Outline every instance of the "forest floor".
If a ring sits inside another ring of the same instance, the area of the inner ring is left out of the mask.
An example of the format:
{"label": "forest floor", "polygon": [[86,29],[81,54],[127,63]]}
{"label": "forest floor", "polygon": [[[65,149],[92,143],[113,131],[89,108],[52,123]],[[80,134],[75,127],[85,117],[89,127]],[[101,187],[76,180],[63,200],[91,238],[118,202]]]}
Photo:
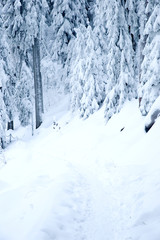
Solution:
{"label": "forest floor", "polygon": [[32,138],[30,128],[21,128],[12,133],[17,140],[10,144],[4,152],[4,157],[7,163],[0,168],[0,240],[160,240],[160,234],[160,150],[159,146],[160,132],[160,118],[146,135],[144,131],[144,124],[145,120],[139,113],[137,101],[127,102],[121,112],[117,114],[105,125],[103,114],[103,108],[86,120],[80,119],[67,111],[67,101],[61,103],[48,112],[45,116],[45,121]]}

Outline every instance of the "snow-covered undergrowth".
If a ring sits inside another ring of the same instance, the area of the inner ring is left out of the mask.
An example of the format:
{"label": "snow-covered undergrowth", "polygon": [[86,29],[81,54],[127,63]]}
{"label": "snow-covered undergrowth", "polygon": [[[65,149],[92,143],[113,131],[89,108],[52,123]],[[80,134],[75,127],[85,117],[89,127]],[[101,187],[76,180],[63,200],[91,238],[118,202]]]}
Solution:
{"label": "snow-covered undergrowth", "polygon": [[100,110],[85,121],[69,114],[65,102],[59,103],[58,107],[46,114],[44,123],[35,133],[34,137],[29,137],[28,129],[21,140],[13,142],[4,153],[7,164],[0,169],[0,240],[123,240],[160,240],[160,234],[160,166],[160,150],[159,146],[160,132],[160,118],[146,135],[144,131],[145,119],[140,115],[137,101],[127,102],[121,112],[113,117],[106,125],[103,116],[104,108]]}

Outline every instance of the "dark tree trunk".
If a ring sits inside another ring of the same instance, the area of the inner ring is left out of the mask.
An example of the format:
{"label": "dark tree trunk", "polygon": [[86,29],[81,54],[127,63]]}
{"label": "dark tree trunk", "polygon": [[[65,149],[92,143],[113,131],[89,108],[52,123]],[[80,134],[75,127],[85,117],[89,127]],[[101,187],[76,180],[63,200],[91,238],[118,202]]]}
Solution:
{"label": "dark tree trunk", "polygon": [[7,130],[11,130],[9,129],[14,130],[14,125],[12,112],[10,111],[9,113],[9,117],[10,121],[8,123]]}
{"label": "dark tree trunk", "polygon": [[5,149],[6,145],[6,142],[4,138],[0,138],[0,147],[3,149]]}
{"label": "dark tree trunk", "polygon": [[13,120],[9,122],[8,123],[7,130],[11,130],[9,129],[14,130],[14,124]]}
{"label": "dark tree trunk", "polygon": [[42,121],[43,105],[43,98],[42,81],[40,67],[40,48],[39,41],[38,37],[34,39],[33,52],[33,66],[34,78],[35,96],[35,104],[36,122],[36,128],[37,128],[41,125]]}

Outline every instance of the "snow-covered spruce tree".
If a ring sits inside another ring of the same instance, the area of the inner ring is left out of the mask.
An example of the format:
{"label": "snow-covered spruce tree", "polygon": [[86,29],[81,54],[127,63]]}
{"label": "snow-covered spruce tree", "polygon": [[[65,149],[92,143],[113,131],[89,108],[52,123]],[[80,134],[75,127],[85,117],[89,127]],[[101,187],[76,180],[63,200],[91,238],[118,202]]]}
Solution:
{"label": "snow-covered spruce tree", "polygon": [[87,118],[91,114],[98,110],[102,104],[104,100],[105,96],[105,86],[104,82],[105,77],[103,71],[103,67],[100,47],[96,43],[93,32],[90,26],[86,27],[83,24],[77,31],[77,38],[74,43],[74,54],[72,66],[71,80],[72,94],[72,109],[79,109],[81,117]]}
{"label": "snow-covered spruce tree", "polygon": [[89,23],[89,24],[93,29],[94,24],[95,12],[95,5],[96,7],[95,2],[97,1],[93,0],[86,0],[85,4],[86,3],[87,16]]}
{"label": "snow-covered spruce tree", "polygon": [[52,12],[52,20],[53,18],[52,25],[52,29],[53,33],[54,41],[53,49],[52,49],[55,59],[59,60],[62,64],[65,64],[67,57],[68,49],[68,45],[71,39],[75,37],[76,33],[75,34],[74,28],[79,27],[79,24],[86,24],[87,19],[86,18],[85,1],[83,0],[82,1],[76,0],[55,0]]}
{"label": "snow-covered spruce tree", "polygon": [[16,69],[15,71],[17,75],[21,73],[20,72],[22,61],[22,57],[24,49],[24,34],[25,30],[24,21],[24,15],[22,5],[22,1],[18,0],[7,0],[5,1],[4,2],[2,11],[3,17],[3,21],[4,27],[6,31],[5,31],[7,35],[8,39],[7,40],[8,44],[11,46],[12,52],[15,58],[15,63]]}
{"label": "snow-covered spruce tree", "polygon": [[107,121],[112,117],[112,115],[120,110],[127,99],[130,100],[136,96],[136,81],[134,77],[134,64],[133,57],[134,57],[132,41],[129,31],[128,26],[125,15],[125,6],[121,3],[119,0],[115,1],[105,1],[106,7],[106,21],[107,43],[108,49],[107,58],[106,63],[107,61],[107,73],[106,100],[106,104],[105,117]]}
{"label": "snow-covered spruce tree", "polygon": [[[139,42],[140,36],[140,31],[139,17],[143,18],[142,17],[143,8],[142,5],[142,0],[137,1],[135,0],[126,0],[125,3],[125,15],[128,26],[128,31],[132,41],[132,46],[134,53],[134,78],[136,82],[136,86],[139,81],[140,65],[140,56],[141,54],[139,46],[140,46],[140,40]],[[140,9],[141,7],[141,12],[140,16],[137,14]],[[138,86],[135,87],[138,88]],[[137,88],[136,91],[137,93]],[[141,2],[141,4],[139,3]],[[144,0],[143,1],[144,3]],[[140,7],[139,5],[140,4]],[[138,96],[138,93],[137,94]]]}
{"label": "snow-covered spruce tree", "polygon": [[52,22],[51,26],[52,34],[52,48],[50,52],[51,52],[52,56],[52,61],[57,63],[60,70],[59,73],[59,77],[57,80],[57,87],[60,87],[60,89],[62,85],[65,91],[69,91],[68,86],[69,83],[65,80],[69,79],[67,76],[69,75],[70,69],[71,63],[70,65],[70,60],[71,60],[69,56],[71,56],[70,51],[74,51],[69,46],[69,44],[76,36],[75,28],[79,27],[81,23],[82,24],[86,25],[88,24],[87,19],[87,13],[86,9],[85,0],[55,0],[53,5],[52,8],[53,8],[50,14]]}
{"label": "snow-covered spruce tree", "polygon": [[158,1],[150,1],[147,5],[145,11],[147,15],[147,19],[148,19],[145,25],[143,36],[145,40],[145,45],[143,51],[143,57],[141,67],[140,82],[139,97],[141,100],[140,109],[143,115],[146,115],[149,111],[153,103],[160,94],[160,46],[160,12],[160,2]]}
{"label": "snow-covered spruce tree", "polygon": [[[146,23],[148,20],[149,16],[153,9],[153,1],[150,1],[149,4],[147,0],[139,0],[137,3],[137,7],[138,25],[139,27],[138,32],[139,36],[138,47],[138,56],[139,74],[139,80],[140,82],[141,70],[141,65],[144,58],[143,51],[144,48],[146,44],[147,36],[148,35],[144,34],[144,31]],[[149,8],[147,12],[146,10],[147,10],[146,6],[150,7]],[[148,3],[148,6],[147,4]]]}
{"label": "snow-covered spruce tree", "polygon": [[26,126],[29,124],[33,124],[32,121],[33,115],[32,117],[33,111],[33,107],[32,103],[34,102],[33,97],[34,99],[34,94],[33,83],[32,79],[33,77],[32,73],[30,69],[26,64],[24,60],[21,67],[21,70],[20,81],[17,82],[16,91],[16,103],[18,107],[17,107],[19,111],[19,119],[21,123],[22,126]]}
{"label": "snow-covered spruce tree", "polygon": [[84,48],[85,54],[85,58],[84,56],[85,62],[85,66],[84,79],[85,79],[83,91],[83,95],[81,101],[81,115],[85,118],[89,116],[89,115],[93,113],[101,107],[104,101],[105,97],[105,78],[106,76],[103,70],[103,62],[102,53],[100,47],[94,39],[94,34],[90,26],[87,28],[86,41],[86,47]]}
{"label": "snow-covered spruce tree", "polygon": [[[4,103],[3,98],[3,85],[1,81],[0,83],[0,148],[3,147],[1,148],[5,148],[6,144],[6,133],[5,135],[6,127],[6,112]],[[2,65],[1,61],[0,64],[0,70],[2,66]],[[2,71],[1,73],[1,77],[3,78]]]}
{"label": "snow-covered spruce tree", "polygon": [[[6,71],[9,76],[9,80],[6,82],[7,88],[5,92],[5,96],[4,97],[7,108],[8,115],[10,120],[8,124],[8,129],[13,128],[13,119],[14,115],[11,112],[18,113],[21,124],[24,125],[24,121],[28,125],[29,121],[25,120],[25,116],[28,115],[28,109],[26,108],[25,95],[23,99],[23,92],[20,90],[25,87],[29,82],[33,81],[32,78],[27,78],[25,84],[22,78],[23,74],[24,75],[22,67],[23,64],[26,60],[26,51],[27,51],[25,39],[26,34],[25,17],[26,11],[25,6],[23,1],[17,0],[13,1],[7,0],[3,7],[3,24],[5,29],[6,37],[6,44],[10,50],[9,54],[5,49],[5,61],[8,66],[6,67]],[[15,66],[11,68],[15,71],[11,71],[10,62]],[[20,104],[18,99],[21,99]],[[17,87],[21,85],[21,88]],[[27,101],[30,99],[28,97]],[[14,105],[14,108],[11,106]],[[8,108],[10,109],[8,112]]]}
{"label": "snow-covered spruce tree", "polygon": [[[132,28],[131,33],[133,32],[134,40],[135,38],[136,48],[136,65],[137,69],[136,74],[138,78],[138,82],[139,80],[139,78],[141,70],[140,66],[141,66],[143,56],[142,55],[143,50],[145,43],[145,38],[143,37],[143,33],[146,20],[145,5],[146,7],[146,0],[133,1],[135,2],[132,5],[133,0],[129,0],[131,3],[128,3],[127,6],[129,10],[129,14],[128,19],[129,17],[129,24],[131,21],[131,30]],[[136,22],[135,20],[136,18]],[[134,24],[133,23],[134,20]],[[134,26],[134,29],[133,27]]]}
{"label": "snow-covered spruce tree", "polygon": [[41,70],[43,82],[43,89],[44,95],[43,93],[44,101],[44,110],[46,110],[57,101],[58,101],[58,95],[60,95],[64,93],[64,87],[62,82],[62,78],[64,73],[64,69],[62,65],[58,59],[54,57],[54,51],[52,51],[54,44],[56,44],[56,34],[53,32],[55,31],[53,23],[53,13],[55,9],[54,8],[54,1],[51,0],[47,0],[48,5],[47,10],[45,15],[46,16],[42,15],[41,24]]}
{"label": "snow-covered spruce tree", "polygon": [[12,44],[12,26],[13,28],[13,33],[14,31],[14,23],[13,19],[14,11],[12,1],[7,0],[9,1],[5,1],[1,2],[1,12],[2,26],[2,30],[3,34],[1,36],[1,59],[2,57],[4,63],[3,65],[3,69],[5,73],[3,76],[6,75],[6,87],[3,92],[3,96],[6,108],[6,110],[8,117],[8,129],[13,129],[14,127],[14,123],[13,121],[16,110],[15,108],[16,104],[15,100],[16,82],[16,76],[17,72],[16,69],[17,63],[16,65],[17,58],[14,58],[13,51],[15,50],[13,45]]}
{"label": "snow-covered spruce tree", "polygon": [[[125,15],[128,27],[128,31],[131,36],[132,44],[133,45],[133,49],[136,53],[138,47],[139,35],[139,24],[137,10],[138,12],[138,4],[136,0],[126,0],[124,5],[125,11]],[[140,2],[142,0],[138,1]]]}
{"label": "snow-covered spruce tree", "polygon": [[74,111],[80,109],[82,96],[83,96],[84,78],[84,71],[81,70],[85,68],[84,66],[85,64],[85,59],[83,58],[84,52],[83,53],[84,49],[85,40],[86,28],[84,25],[80,25],[80,27],[76,29],[76,38],[75,40],[70,42],[69,44],[69,48],[74,49],[74,51],[70,52],[68,57],[71,61],[71,65],[72,67],[70,69],[69,78],[71,97],[71,109]]}
{"label": "snow-covered spruce tree", "polygon": [[1,38],[2,40],[2,31],[3,33],[2,24],[2,15],[1,13],[2,9],[2,5],[0,2],[0,149],[5,147],[5,140],[6,120],[6,113],[3,98],[3,88],[4,84],[3,83],[5,79],[2,79],[6,77],[6,76],[4,72],[4,64],[5,64],[2,58],[2,52],[3,48]]}
{"label": "snow-covered spruce tree", "polygon": [[139,28],[138,29],[139,40],[137,42],[138,45],[137,50],[137,69],[138,83],[138,87],[137,85],[138,91],[139,105],[140,107],[141,100],[139,87],[141,75],[141,65],[144,57],[143,54],[143,50],[145,46],[146,42],[146,36],[144,35],[144,31],[145,25],[147,21],[147,15],[145,9],[147,4],[147,0],[141,0],[137,2],[137,9],[138,23]]}
{"label": "snow-covered spruce tree", "polygon": [[[12,121],[15,108],[14,106],[14,102],[12,102],[12,100],[14,101],[14,96],[12,92],[11,77],[10,79],[9,73],[11,72],[12,68],[8,70],[7,60],[8,60],[5,56],[6,53],[5,42],[3,42],[3,38],[4,37],[0,38],[0,144],[2,148],[5,148],[6,146],[6,135],[7,119],[8,121],[8,128],[11,127],[9,128],[13,129],[13,123]],[[0,36],[2,36],[1,33],[1,28],[0,31]],[[2,59],[4,58],[6,61],[6,62]]]}
{"label": "snow-covered spruce tree", "polygon": [[[6,109],[3,98],[4,96],[5,85],[7,78],[6,74],[5,73],[4,66],[5,68],[5,63],[2,57],[3,57],[3,53],[2,38],[2,31],[3,33],[2,25],[2,21],[1,17],[0,18],[0,148],[5,148],[6,142],[6,133],[5,135],[6,127]],[[1,16],[1,10],[0,11],[0,16]],[[1,5],[0,3],[0,7],[3,7]],[[0,8],[1,9],[3,8]]]}
{"label": "snow-covered spruce tree", "polygon": [[[43,98],[42,83],[40,67],[40,31],[42,15],[45,15],[45,11],[47,6],[45,0],[30,0],[26,1],[22,0],[6,0],[3,8],[5,27],[7,31],[8,35],[8,40],[10,37],[10,43],[12,46],[13,52],[16,62],[16,80],[24,83],[24,81],[20,78],[25,75],[22,72],[23,69],[22,66],[28,67],[33,70],[34,76],[35,95],[36,121],[36,128],[39,127],[42,122],[43,104]],[[23,116],[26,109],[26,117],[30,112],[27,113],[29,107],[26,108],[27,103],[24,101],[30,101],[30,98],[26,99],[26,95],[21,103],[24,103],[24,108],[17,106],[19,113],[21,122],[23,125],[25,121],[27,125],[27,120],[21,118],[22,114]],[[23,94],[18,92],[16,96],[20,95],[23,99]],[[18,88],[17,91],[22,89],[23,88]],[[31,54],[33,59],[31,60]],[[23,112],[20,111],[23,109]]]}

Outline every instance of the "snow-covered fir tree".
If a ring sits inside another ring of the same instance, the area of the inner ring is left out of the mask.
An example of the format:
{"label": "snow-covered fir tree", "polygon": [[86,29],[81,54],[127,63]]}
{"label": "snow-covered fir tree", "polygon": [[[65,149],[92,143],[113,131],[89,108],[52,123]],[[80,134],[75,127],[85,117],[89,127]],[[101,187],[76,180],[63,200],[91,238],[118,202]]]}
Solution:
{"label": "snow-covered fir tree", "polygon": [[5,110],[7,114],[8,128],[9,129],[13,129],[14,128],[14,124],[13,122],[16,110],[15,95],[16,72],[16,61],[13,55],[12,47],[12,43],[8,37],[7,36],[6,31],[8,30],[7,27],[6,16],[8,16],[4,14],[4,9],[5,5],[4,3],[2,4],[1,2],[1,16],[0,18],[2,22],[0,36],[1,34],[0,45],[0,49],[1,57],[0,55],[1,67],[1,80],[3,88],[3,98],[5,105]]}
{"label": "snow-covered fir tree", "polygon": [[6,124],[7,118],[6,111],[6,107],[4,103],[3,96],[4,98],[5,85],[6,77],[7,79],[4,69],[4,64],[5,64],[3,60],[0,57],[0,68],[1,72],[0,81],[0,148],[5,148],[6,144]]}
{"label": "snow-covered fir tree", "polygon": [[[7,0],[3,6],[3,17],[4,25],[6,36],[6,41],[10,47],[10,50],[9,55],[7,51],[6,51],[9,47],[5,47],[6,63],[9,66],[5,69],[8,76],[7,87],[4,98],[7,106],[7,109],[10,108],[10,111],[7,110],[11,124],[13,122],[14,114],[11,112],[18,112],[19,118],[22,124],[25,121],[21,116],[25,117],[24,110],[25,112],[25,104],[21,108],[18,99],[21,98],[21,106],[24,104],[23,94],[18,86],[22,84],[21,77],[23,75],[22,70],[22,66],[26,56],[26,52],[25,35],[26,35],[25,16],[26,11],[24,7],[24,2],[17,0],[13,1]],[[10,66],[10,61],[12,65],[12,69]],[[28,77],[27,79],[28,83],[30,80]],[[13,128],[11,125],[7,128]],[[12,109],[12,104],[14,106]],[[13,69],[13,71],[9,70]]]}
{"label": "snow-covered fir tree", "polygon": [[148,17],[148,19],[145,25],[143,36],[146,40],[144,48],[142,53],[143,55],[143,60],[141,65],[140,86],[139,92],[139,96],[141,100],[140,109],[143,115],[146,115],[149,111],[153,103],[159,95],[160,93],[160,60],[159,62],[160,56],[160,34],[159,36],[160,28],[160,5],[159,1],[150,1],[147,5],[145,11]]}
{"label": "snow-covered fir tree", "polygon": [[21,69],[21,73],[19,81],[17,83],[16,90],[16,104],[19,111],[19,119],[21,123],[22,126],[27,126],[28,124],[32,124],[33,114],[34,93],[33,84],[33,75],[31,71],[24,61],[23,61]]}
{"label": "snow-covered fir tree", "polygon": [[76,0],[64,0],[66,1],[59,0],[55,0],[52,9],[50,16],[51,16],[52,23],[50,29],[51,27],[51,41],[52,45],[51,47],[52,61],[58,63],[58,68],[61,69],[60,72],[59,77],[57,80],[57,87],[62,87],[62,85],[65,90],[69,91],[68,86],[69,83],[67,81],[70,70],[70,51],[74,51],[69,46],[70,42],[75,40],[76,35],[75,28],[79,28],[80,24],[87,25],[88,23],[87,13],[86,9],[85,0],[80,0],[82,1]]}
{"label": "snow-covered fir tree", "polygon": [[[43,13],[45,16],[45,11],[47,7],[46,1],[33,1],[31,0],[26,2],[22,0],[16,0],[12,1],[8,0],[4,3],[3,10],[4,20],[4,24],[7,34],[8,38],[8,42],[12,45],[12,54],[15,59],[15,82],[16,96],[20,95],[21,101],[21,105],[24,104],[23,107],[18,104],[17,107],[19,113],[19,117],[22,124],[27,123],[26,119],[22,119],[22,116],[26,116],[30,115],[30,110],[24,114],[25,109],[27,110],[26,106],[30,100],[28,96],[28,100],[25,95],[23,100],[23,92],[17,92],[23,89],[16,86],[19,86],[19,82],[24,83],[25,87],[29,85],[20,77],[24,76],[23,70],[22,66],[26,66],[25,69],[27,68],[33,69],[35,86],[36,120],[36,128],[40,125],[42,121],[43,103],[42,84],[40,68],[40,25]],[[27,81],[31,82],[31,77]],[[28,69],[27,72],[32,71]],[[30,82],[29,84],[31,87],[32,85]]]}
{"label": "snow-covered fir tree", "polygon": [[105,98],[105,75],[103,71],[102,55],[100,47],[96,43],[93,32],[90,26],[86,27],[81,25],[81,28],[77,30],[77,39],[74,46],[75,53],[72,71],[72,78],[71,76],[72,84],[71,82],[72,90],[72,107],[76,109],[78,108],[82,117],[86,118],[100,108]]}
{"label": "snow-covered fir tree", "polygon": [[6,80],[2,78],[6,78],[6,73],[5,75],[4,68],[5,62],[3,61],[2,54],[3,48],[1,39],[2,39],[3,28],[2,27],[2,15],[1,13],[2,9],[2,5],[0,2],[0,152],[2,147],[3,149],[5,146],[5,139],[6,133],[5,135],[6,125],[6,112],[3,99],[3,85],[4,87],[3,81]]}
{"label": "snow-covered fir tree", "polygon": [[106,20],[107,46],[108,46],[106,59],[107,65],[107,77],[106,75],[107,80],[106,93],[106,107],[105,114],[106,120],[110,119],[114,113],[118,112],[122,107],[124,103],[127,99],[130,100],[136,96],[136,83],[134,75],[134,65],[133,56],[134,58],[133,47],[131,37],[128,30],[128,25],[126,21],[125,12],[125,8],[120,1],[105,1],[106,7]]}
{"label": "snow-covered fir tree", "polygon": [[79,27],[79,24],[87,24],[87,19],[85,7],[85,1],[83,0],[82,1],[76,0],[77,1],[69,0],[55,0],[52,12],[52,34],[54,42],[53,43],[52,51],[55,59],[59,60],[63,65],[66,62],[67,58],[68,49],[68,45],[72,38],[74,38],[76,34],[74,28]]}

